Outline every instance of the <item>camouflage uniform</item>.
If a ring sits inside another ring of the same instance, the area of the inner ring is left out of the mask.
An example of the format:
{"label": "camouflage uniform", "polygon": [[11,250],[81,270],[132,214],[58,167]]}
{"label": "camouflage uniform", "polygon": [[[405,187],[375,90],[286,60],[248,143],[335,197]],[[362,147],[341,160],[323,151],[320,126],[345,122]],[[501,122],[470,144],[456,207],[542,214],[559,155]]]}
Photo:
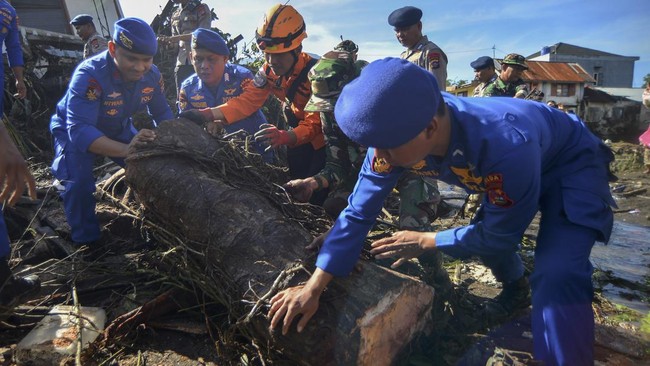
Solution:
{"label": "camouflage uniform", "polygon": [[442,91],[446,90],[447,68],[448,59],[445,53],[434,43],[428,40],[427,36],[425,34],[416,45],[401,53],[401,58],[409,61],[427,70],[433,74],[438,81],[439,87]]}
{"label": "camouflage uniform", "polygon": [[[486,87],[483,92],[483,97],[500,96],[507,96],[525,99],[529,93],[528,86],[521,78],[513,82],[505,83],[499,76],[497,79]],[[522,55],[511,53],[504,57],[504,58],[501,62],[502,65],[506,65],[526,70],[528,69],[525,59]]]}
{"label": "camouflage uniform", "polygon": [[108,46],[108,41],[102,36],[96,32],[90,36],[84,46],[83,56],[85,60],[86,59],[107,50]]}
{"label": "camouflage uniform", "polygon": [[483,97],[504,96],[515,97],[520,98],[524,98],[529,94],[528,85],[521,79],[510,83],[506,83],[500,78],[496,78],[496,80],[487,86],[483,91]]}
{"label": "camouflage uniform", "polygon": [[[344,41],[332,51],[325,54],[309,73],[312,89],[312,95],[304,111],[319,112],[326,145],[326,166],[316,175],[328,181],[330,192],[323,206],[330,215],[336,217],[347,204],[347,199],[357,181],[359,172],[363,163],[367,149],[351,141],[340,129],[335,119],[334,108],[338,96],[344,85],[356,78],[367,62],[363,61],[353,62],[358,48],[351,41]],[[437,185],[426,184],[428,177],[406,172],[396,187],[399,192],[400,202],[399,225],[401,229],[428,231],[430,227],[430,222],[435,218],[437,205],[440,201]]]}
{"label": "camouflage uniform", "polygon": [[347,204],[347,198],[356,183],[357,177],[365,158],[366,148],[351,141],[340,129],[335,119],[334,112],[334,106],[343,86],[355,78],[368,62],[362,61],[354,61],[358,47],[352,41],[343,41],[334,50],[325,54],[321,59],[310,71],[308,76],[312,87],[312,94],[305,108],[305,112],[319,112],[325,142],[326,162],[324,168],[315,176],[327,180],[329,188],[329,194],[323,205],[326,211],[330,216],[335,217]]}

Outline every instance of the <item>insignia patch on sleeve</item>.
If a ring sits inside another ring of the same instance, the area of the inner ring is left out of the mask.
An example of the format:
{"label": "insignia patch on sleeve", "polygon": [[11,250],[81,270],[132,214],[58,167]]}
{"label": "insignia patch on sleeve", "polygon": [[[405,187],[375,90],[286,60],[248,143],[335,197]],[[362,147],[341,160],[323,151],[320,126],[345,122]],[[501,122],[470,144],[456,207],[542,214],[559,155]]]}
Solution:
{"label": "insignia patch on sleeve", "polygon": [[496,173],[487,176],[485,181],[488,198],[489,202],[494,205],[505,208],[511,207],[514,203],[512,199],[511,200],[503,189],[503,178],[502,174]]}
{"label": "insignia patch on sleeve", "polygon": [[93,79],[89,79],[87,89],[85,95],[87,99],[91,101],[95,101],[99,99],[101,97],[102,91],[101,87],[97,81],[97,80]]}
{"label": "insignia patch on sleeve", "polygon": [[372,165],[371,168],[374,173],[381,174],[387,174],[391,172],[392,171],[392,167],[385,159],[374,156],[372,161]]}
{"label": "insignia patch on sleeve", "polygon": [[427,57],[430,69],[438,69],[440,66],[440,59],[441,55],[440,54],[436,52],[431,52],[433,53],[429,53]]}
{"label": "insignia patch on sleeve", "polygon": [[258,88],[264,88],[268,82],[267,76],[263,68],[260,68],[256,74],[253,79],[253,85]]}

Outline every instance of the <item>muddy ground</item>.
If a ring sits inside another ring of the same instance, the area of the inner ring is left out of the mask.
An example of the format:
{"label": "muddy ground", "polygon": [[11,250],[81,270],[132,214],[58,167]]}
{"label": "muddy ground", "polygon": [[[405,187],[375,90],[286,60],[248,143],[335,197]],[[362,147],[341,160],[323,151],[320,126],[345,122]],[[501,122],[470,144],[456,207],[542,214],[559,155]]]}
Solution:
{"label": "muddy ground", "polygon": [[[39,202],[21,202],[17,208],[7,212],[14,247],[18,248],[13,261],[17,271],[37,272],[44,280],[44,287],[40,294],[18,307],[13,315],[0,325],[0,365],[12,365],[15,345],[54,304],[72,303],[71,283],[75,284],[79,302],[86,306],[99,306],[107,310],[108,322],[174,287],[176,282],[159,271],[164,264],[157,255],[156,243],[139,227],[137,217],[120,200],[125,189],[117,183],[105,186],[98,209],[98,215],[104,227],[105,238],[113,247],[112,252],[90,264],[64,258],[26,265],[24,259],[29,258],[39,233],[44,232],[48,239],[69,249],[69,231],[62,212],[60,201],[50,187],[51,179],[44,164],[33,166],[39,178]],[[455,285],[453,292],[446,295],[447,306],[435,315],[432,332],[414,341],[400,358],[399,365],[484,365],[489,358],[502,361],[504,365],[531,364],[532,347],[529,310],[522,312],[500,325],[487,327],[477,315],[481,303],[499,293],[498,284],[491,280],[489,273],[477,262],[468,261],[461,263],[448,259],[446,267]],[[228,321],[219,315],[219,306],[204,310],[192,309],[165,315],[141,324],[136,324],[120,338],[114,338],[103,344],[97,343],[84,355],[83,365],[162,365],[295,364],[276,354],[269,358],[261,357],[245,339],[224,339],[219,326]],[[596,357],[598,365],[631,365],[650,364],[650,321],[646,315],[622,309],[601,296],[597,296],[594,303],[597,324]],[[617,197],[616,220],[650,227],[650,176],[642,174],[640,166],[627,163],[635,146],[626,146],[618,159],[626,162],[617,173],[619,180],[611,185]],[[535,236],[535,222],[524,240],[523,257],[529,259]],[[454,214],[436,223],[441,228],[464,224],[468,220]],[[100,176],[115,172],[110,167],[97,170]],[[29,220],[30,214],[39,220]],[[54,257],[58,253],[45,253]],[[649,280],[642,286],[647,289]]]}

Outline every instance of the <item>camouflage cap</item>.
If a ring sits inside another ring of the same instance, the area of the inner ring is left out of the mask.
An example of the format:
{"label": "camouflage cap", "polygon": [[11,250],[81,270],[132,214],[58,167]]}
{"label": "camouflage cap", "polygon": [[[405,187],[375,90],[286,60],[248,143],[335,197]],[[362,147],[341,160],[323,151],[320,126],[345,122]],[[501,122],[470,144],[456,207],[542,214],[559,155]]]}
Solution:
{"label": "camouflage cap", "polygon": [[354,60],[349,52],[331,51],[324,55],[310,71],[308,77],[312,84],[312,92],[322,97],[328,96],[340,93],[342,87],[355,77]]}
{"label": "camouflage cap", "polygon": [[[305,108],[305,111],[312,112],[324,112],[333,111],[335,102],[344,86],[358,76],[362,68],[369,63],[365,61],[354,61],[354,54],[350,52],[335,49],[325,54],[309,72],[308,77],[311,82],[312,94],[308,103]],[[357,49],[355,44],[348,40]]]}
{"label": "camouflage cap", "polygon": [[501,64],[516,65],[521,67],[527,70],[528,68],[525,57],[521,55],[515,53],[511,53],[511,54],[506,55],[502,61],[501,60]]}

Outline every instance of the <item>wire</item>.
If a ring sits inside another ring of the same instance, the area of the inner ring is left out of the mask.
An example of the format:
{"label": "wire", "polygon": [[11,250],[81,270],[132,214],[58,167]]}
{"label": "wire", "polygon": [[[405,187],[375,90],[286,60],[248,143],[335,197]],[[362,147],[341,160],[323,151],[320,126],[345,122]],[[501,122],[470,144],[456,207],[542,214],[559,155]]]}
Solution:
{"label": "wire", "polygon": [[[109,24],[107,17],[105,8],[103,2],[103,0],[100,1],[102,7],[104,18],[104,20],[108,28]],[[110,29],[106,29],[107,34],[108,32],[109,40],[111,37]]]}
{"label": "wire", "polygon": [[105,30],[109,35],[110,37],[110,32],[107,28],[108,24],[108,22],[106,18],[106,13],[103,4],[104,3],[100,1],[102,8],[104,11],[104,18],[107,25],[105,27],[104,25],[101,18],[98,7],[97,6],[96,0],[93,0],[93,2],[96,12],[97,17],[102,34],[103,34]]}

